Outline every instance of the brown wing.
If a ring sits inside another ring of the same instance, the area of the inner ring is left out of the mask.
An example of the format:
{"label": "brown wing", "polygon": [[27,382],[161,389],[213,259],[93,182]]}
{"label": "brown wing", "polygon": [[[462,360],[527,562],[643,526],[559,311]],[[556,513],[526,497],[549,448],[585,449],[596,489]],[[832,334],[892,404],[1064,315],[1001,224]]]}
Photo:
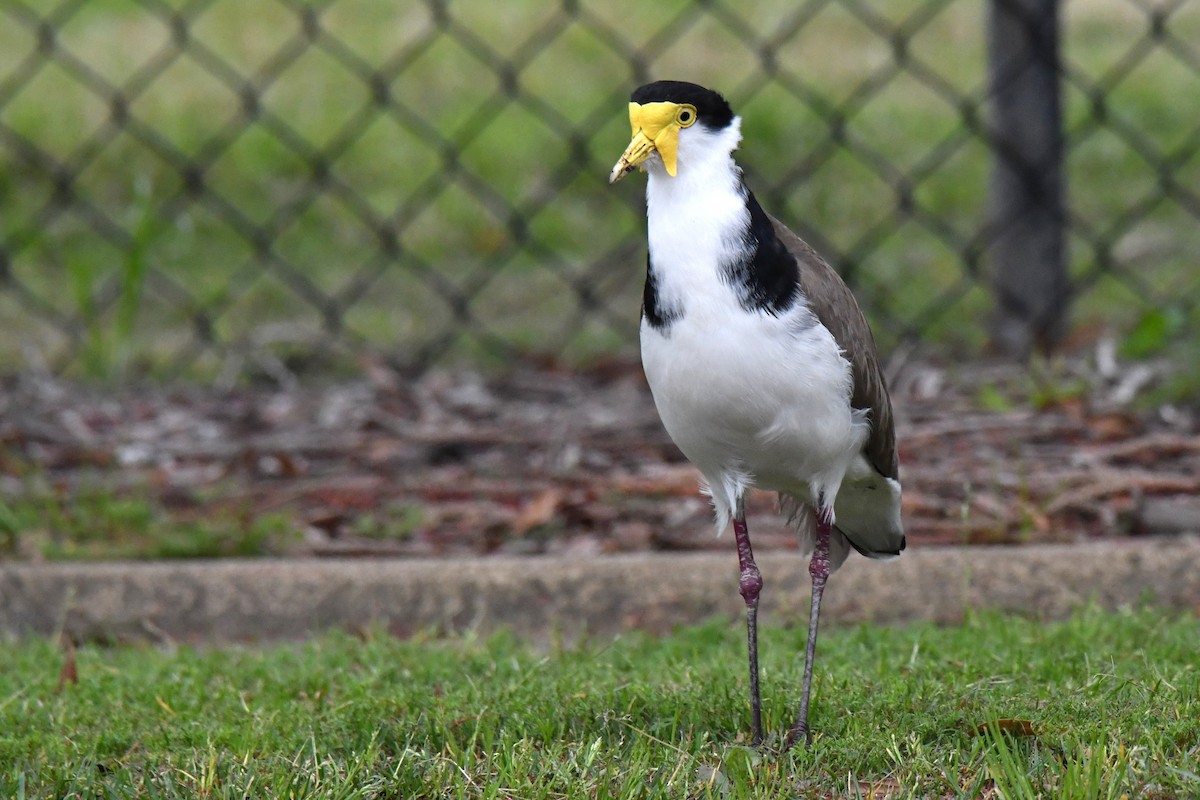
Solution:
{"label": "brown wing", "polygon": [[852,407],[870,411],[871,431],[863,452],[876,470],[886,477],[898,479],[898,461],[892,408],[872,333],[852,293],[832,267],[804,241],[774,217],[770,217],[776,235],[798,261],[801,288],[811,308],[833,335],[852,367],[853,384]]}

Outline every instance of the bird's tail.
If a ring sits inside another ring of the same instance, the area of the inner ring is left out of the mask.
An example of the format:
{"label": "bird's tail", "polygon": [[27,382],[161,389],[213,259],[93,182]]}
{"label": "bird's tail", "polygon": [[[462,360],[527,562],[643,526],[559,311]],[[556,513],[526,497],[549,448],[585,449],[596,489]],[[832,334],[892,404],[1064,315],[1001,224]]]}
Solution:
{"label": "bird's tail", "polygon": [[[779,493],[780,510],[786,515],[788,521],[797,531],[801,554],[808,555],[816,548],[816,515],[812,505],[793,496]],[[835,524],[830,544],[830,572],[836,571],[846,560],[852,545],[848,538],[839,530]]]}
{"label": "bird's tail", "polygon": [[[893,530],[893,525],[872,526],[871,533],[860,529],[851,515],[839,514],[834,526],[831,542],[830,565],[832,571],[841,566],[852,549],[866,557],[874,559],[888,559],[897,557],[905,547],[904,533]],[[816,514],[811,504],[795,496],[781,493],[779,499],[781,510],[796,529],[802,555],[812,553],[816,543]]]}

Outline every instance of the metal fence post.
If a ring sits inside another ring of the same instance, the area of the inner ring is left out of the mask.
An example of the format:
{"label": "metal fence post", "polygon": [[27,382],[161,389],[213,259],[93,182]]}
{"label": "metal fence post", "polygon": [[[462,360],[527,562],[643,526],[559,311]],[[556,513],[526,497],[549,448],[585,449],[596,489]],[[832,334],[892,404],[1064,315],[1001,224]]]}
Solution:
{"label": "metal fence post", "polygon": [[991,330],[994,347],[1007,354],[1025,357],[1035,348],[1049,351],[1063,337],[1066,327],[1070,288],[1066,265],[1062,125],[1060,103],[1058,0],[989,0],[987,33],[990,119],[993,158],[989,191],[988,248],[996,313]]}

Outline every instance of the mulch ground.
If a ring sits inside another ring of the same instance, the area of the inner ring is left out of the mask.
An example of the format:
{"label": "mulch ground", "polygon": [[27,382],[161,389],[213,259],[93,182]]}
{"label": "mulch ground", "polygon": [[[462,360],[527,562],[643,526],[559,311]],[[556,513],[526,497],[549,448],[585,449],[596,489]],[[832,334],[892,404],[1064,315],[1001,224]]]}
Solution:
{"label": "mulch ground", "polygon": [[[34,484],[68,494],[83,485],[147,494],[180,519],[222,513],[285,514],[302,534],[280,546],[287,554],[318,557],[387,555],[426,556],[728,549],[731,543],[714,538],[708,504],[697,492],[698,476],[664,434],[637,364],[618,364],[586,371],[523,368],[490,380],[471,372],[433,372],[414,382],[373,364],[359,380],[316,388],[242,388],[226,392],[193,388],[99,390],[44,376],[21,375],[0,384],[0,498],[14,498]],[[893,381],[904,490],[904,513],[910,545],[1029,543],[1200,531],[1200,411],[1195,407],[1147,406],[1140,391],[1153,380],[1119,369],[1102,376],[1081,363],[1035,381],[1024,368],[973,365],[954,369],[909,364]],[[774,496],[762,493],[751,498],[749,526],[757,549],[792,549],[796,542],[775,512]]]}

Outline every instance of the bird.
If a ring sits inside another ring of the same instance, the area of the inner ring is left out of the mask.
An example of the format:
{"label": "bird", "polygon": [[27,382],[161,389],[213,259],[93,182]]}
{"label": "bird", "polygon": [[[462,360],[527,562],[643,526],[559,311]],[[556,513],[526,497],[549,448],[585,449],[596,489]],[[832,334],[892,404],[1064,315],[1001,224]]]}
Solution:
{"label": "bird", "polygon": [[754,559],[745,511],[746,495],[754,488],[777,492],[781,511],[798,532],[801,552],[810,553],[811,603],[799,710],[782,746],[785,751],[801,740],[810,747],[809,705],[821,600],[828,576],[842,565],[851,549],[873,560],[898,557],[905,546],[893,408],[871,329],[848,286],[809,244],[764,210],[748,186],[733,154],[741,140],[741,120],[720,93],[693,83],[661,80],[638,87],[630,96],[631,141],[609,174],[612,185],[637,168],[645,172],[648,256],[640,320],[640,357],[656,409],[671,439],[703,477],[702,490],[711,497],[718,536],[732,523],[739,564],[739,592],[745,602],[752,745],[764,745],[758,669],[757,617],[763,577]]}

